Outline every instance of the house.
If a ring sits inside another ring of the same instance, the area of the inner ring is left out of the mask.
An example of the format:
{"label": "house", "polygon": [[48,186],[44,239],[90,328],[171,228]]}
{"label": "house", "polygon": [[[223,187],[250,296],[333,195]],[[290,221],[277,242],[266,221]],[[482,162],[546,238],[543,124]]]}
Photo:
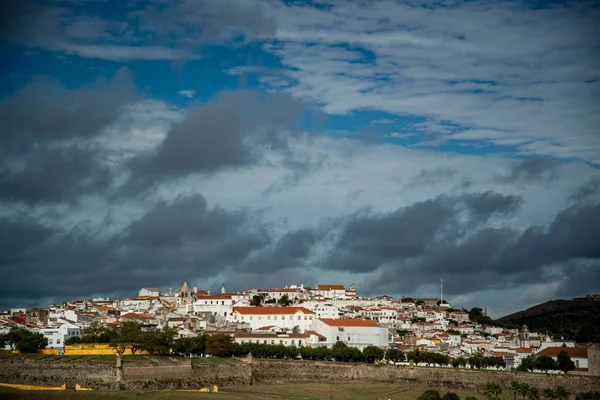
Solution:
{"label": "house", "polygon": [[584,347],[547,347],[536,353],[536,356],[543,356],[541,355],[549,356],[556,360],[557,360],[558,354],[562,351],[566,352],[570,356],[571,360],[575,363],[576,370],[584,371],[588,371],[588,348]]}
{"label": "house", "polygon": [[311,334],[307,332],[303,333],[286,333],[282,334],[272,333],[256,333],[236,332],[234,336],[234,341],[239,344],[248,343],[254,343],[274,345],[294,346],[299,347],[307,346]]}
{"label": "house", "polygon": [[316,296],[320,295],[327,299],[346,299],[346,290],[344,285],[321,284],[317,284],[312,291],[313,295]]}
{"label": "house", "polygon": [[139,297],[159,297],[160,293],[160,289],[158,288],[141,288],[139,291]]}
{"label": "house", "polygon": [[209,312],[216,317],[222,317],[219,319],[225,320],[229,316],[230,316],[233,310],[233,305],[235,302],[232,295],[228,294],[220,294],[216,295],[208,295],[198,296],[196,300],[192,303],[191,308],[192,312],[199,313]]}
{"label": "house", "polygon": [[293,302],[297,300],[304,300],[308,298],[306,291],[303,287],[287,287],[285,288],[272,288],[264,290],[258,290],[258,295],[264,296],[266,300],[273,299],[278,300],[287,294],[289,300]]}
{"label": "house", "polygon": [[304,307],[233,307],[232,315],[227,319],[231,322],[248,323],[251,330],[256,330],[266,326],[273,326],[280,330],[288,330],[297,329],[300,333],[308,330],[314,321],[316,316],[314,312]]}
{"label": "house", "polygon": [[79,326],[67,323],[54,327],[38,328],[31,329],[32,332],[40,333],[48,340],[48,344],[45,348],[54,349],[63,349],[65,344],[66,340],[72,337],[77,336],[81,337],[81,329]]}
{"label": "house", "polygon": [[340,318],[341,313],[340,308],[325,300],[319,300],[317,301],[312,301],[304,302],[302,305],[308,309],[316,313],[316,318],[333,318],[331,319]]}
{"label": "house", "polygon": [[313,325],[312,330],[313,330],[327,339],[320,343],[327,346],[333,346],[336,342],[340,341],[349,346],[356,347],[362,350],[366,346],[372,345],[385,348],[389,345],[388,329],[380,326],[372,320],[364,319],[317,319]]}

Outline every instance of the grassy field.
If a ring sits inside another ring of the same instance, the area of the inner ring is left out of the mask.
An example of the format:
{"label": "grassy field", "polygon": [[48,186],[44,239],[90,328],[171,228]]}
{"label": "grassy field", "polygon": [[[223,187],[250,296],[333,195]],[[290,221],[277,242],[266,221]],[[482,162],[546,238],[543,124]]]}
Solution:
{"label": "grassy field", "polygon": [[[369,400],[378,400],[382,399],[399,400],[416,400],[428,388],[414,387],[404,384],[372,382],[374,383],[364,382],[363,383],[341,384],[310,384],[231,387],[221,388],[219,393],[209,393],[166,391],[149,391],[145,392],[123,391],[62,391],[52,392],[34,391],[0,390],[0,399],[27,399],[31,398],[42,399],[78,399],[85,400],[108,399],[180,399],[207,398],[227,400],[271,399],[306,399]],[[462,400],[467,396],[474,396],[481,400],[487,399],[482,394],[470,391],[456,391]],[[513,400],[512,394],[505,391],[498,400]],[[442,395],[449,390],[439,390]]]}

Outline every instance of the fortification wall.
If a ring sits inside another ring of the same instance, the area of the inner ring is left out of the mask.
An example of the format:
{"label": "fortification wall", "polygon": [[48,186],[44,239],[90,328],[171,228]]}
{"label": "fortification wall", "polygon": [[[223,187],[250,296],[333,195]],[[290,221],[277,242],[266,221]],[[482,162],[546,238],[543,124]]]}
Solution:
{"label": "fortification wall", "polygon": [[[221,387],[232,386],[308,383],[372,381],[404,382],[423,387],[467,388],[481,391],[488,381],[498,382],[506,388],[511,380],[526,382],[541,389],[558,385],[564,386],[572,393],[596,390],[600,385],[600,376],[535,374],[495,371],[460,370],[440,368],[411,368],[402,366],[293,361],[255,360],[251,363],[203,363],[191,364],[189,360],[166,360],[162,362],[124,362],[122,370],[122,387],[131,390],[197,389],[215,385]],[[50,386],[59,386],[65,383],[72,385],[76,384],[95,389],[114,389],[118,370],[112,365],[22,360],[6,360],[0,362],[0,382]]]}
{"label": "fortification wall", "polygon": [[59,386],[63,384],[73,385],[80,384],[81,386],[96,389],[109,389],[113,387],[116,380],[116,370],[113,366],[107,365],[85,364],[72,364],[52,363],[23,360],[7,360],[0,363],[0,382],[5,383],[13,383],[46,386]]}
{"label": "fortification wall", "polygon": [[419,367],[412,369],[405,366],[356,364],[340,363],[306,362],[299,361],[287,362],[276,361],[254,360],[252,364],[252,376],[254,384],[277,384],[323,382],[344,382],[365,380],[378,381],[408,382],[425,387],[467,388],[478,390],[482,390],[488,382],[498,382],[506,388],[511,380],[526,382],[541,389],[558,385],[564,385],[571,393],[576,393],[595,390],[600,386],[600,377],[576,375],[536,374],[501,371],[485,371],[444,368],[431,368]]}

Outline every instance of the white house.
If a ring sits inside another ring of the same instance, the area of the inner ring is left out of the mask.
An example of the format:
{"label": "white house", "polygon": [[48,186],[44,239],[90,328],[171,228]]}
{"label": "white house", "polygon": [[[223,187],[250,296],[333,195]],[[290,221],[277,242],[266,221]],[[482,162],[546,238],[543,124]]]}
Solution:
{"label": "white house", "polygon": [[71,324],[62,324],[62,325],[54,327],[41,328],[37,329],[32,329],[32,331],[40,333],[48,340],[48,344],[46,348],[53,349],[64,349],[65,341],[70,338],[76,336],[81,336],[81,329],[79,326]]}
{"label": "white house", "polygon": [[367,346],[372,345],[384,348],[389,345],[388,336],[388,329],[380,326],[372,320],[352,319],[317,319],[313,325],[312,330],[327,338],[319,344],[331,347],[339,340],[349,346],[356,347],[362,350]]}
{"label": "white house", "polygon": [[548,347],[536,353],[536,357],[537,356],[545,355],[557,360],[558,354],[562,351],[566,352],[574,363],[577,369],[584,370],[588,370],[588,349],[585,347]]}
{"label": "white house", "polygon": [[314,300],[301,303],[304,307],[316,313],[316,318],[322,318],[335,319],[340,318],[341,311],[340,308],[325,300]]}
{"label": "white house", "polygon": [[346,290],[344,286],[345,285],[317,284],[315,288],[311,291],[314,296],[322,296],[327,299],[346,299]]}
{"label": "white house", "polygon": [[191,308],[194,313],[209,312],[216,316],[222,317],[224,319],[231,315],[233,308],[234,300],[232,295],[226,294],[221,294],[217,295],[206,295],[197,297],[196,301],[193,302]]}
{"label": "white house", "polygon": [[315,319],[315,313],[304,307],[233,307],[233,311],[229,319],[230,322],[235,322],[248,323],[251,330],[263,330],[267,327],[272,327],[281,330],[291,330],[296,328],[301,332],[308,330]]}
{"label": "white house", "polygon": [[258,290],[258,295],[264,295],[266,299],[274,299],[278,300],[285,295],[287,295],[290,301],[300,300],[304,300],[308,298],[307,291],[302,287],[287,287],[285,288],[272,288],[264,290]]}
{"label": "white house", "polygon": [[139,297],[159,297],[160,293],[160,288],[141,288],[139,291]]}
{"label": "white house", "polygon": [[307,343],[311,335],[308,333],[287,333],[283,334],[271,333],[251,333],[239,332],[235,334],[234,341],[239,344],[248,343],[254,343],[276,345],[294,346],[299,347],[307,346]]}

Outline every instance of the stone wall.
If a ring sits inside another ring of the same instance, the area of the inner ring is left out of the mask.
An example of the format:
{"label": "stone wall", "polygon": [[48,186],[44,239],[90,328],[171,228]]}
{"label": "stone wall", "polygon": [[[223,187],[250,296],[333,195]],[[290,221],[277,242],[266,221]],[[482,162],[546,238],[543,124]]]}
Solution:
{"label": "stone wall", "polygon": [[109,389],[113,387],[116,380],[116,371],[113,365],[102,365],[77,363],[69,364],[22,360],[5,360],[0,363],[0,382],[5,383],[13,383],[46,386],[59,386],[63,384],[67,384],[73,386],[78,383],[82,386],[97,389]]}
{"label": "stone wall", "polygon": [[[572,393],[596,390],[600,385],[600,376],[537,374],[495,371],[457,370],[449,368],[411,368],[403,366],[316,362],[255,360],[251,362],[197,363],[191,364],[189,360],[173,360],[140,362],[124,362],[122,370],[122,387],[131,390],[197,389],[209,386],[232,386],[309,383],[372,381],[405,382],[419,387],[462,388],[480,390],[490,381],[501,383],[506,388],[511,380],[526,382],[541,389],[562,384]],[[94,364],[24,360],[0,360],[0,382],[49,386],[72,385],[76,383],[95,389],[114,389],[118,370],[114,365],[100,365]]]}
{"label": "stone wall", "polygon": [[277,361],[255,360],[251,363],[253,384],[278,384],[324,382],[347,382],[363,380],[405,382],[424,387],[466,388],[477,390],[482,390],[488,382],[498,382],[506,388],[511,380],[526,382],[541,389],[558,385],[565,386],[570,392],[575,393],[596,390],[600,385],[600,377],[576,375],[538,374],[498,371],[485,371],[444,368],[431,368],[419,367],[412,369],[405,366],[355,364],[345,363],[304,362],[300,361],[287,362]]}

